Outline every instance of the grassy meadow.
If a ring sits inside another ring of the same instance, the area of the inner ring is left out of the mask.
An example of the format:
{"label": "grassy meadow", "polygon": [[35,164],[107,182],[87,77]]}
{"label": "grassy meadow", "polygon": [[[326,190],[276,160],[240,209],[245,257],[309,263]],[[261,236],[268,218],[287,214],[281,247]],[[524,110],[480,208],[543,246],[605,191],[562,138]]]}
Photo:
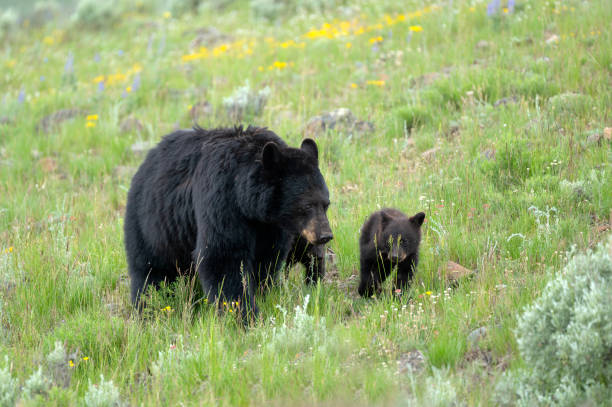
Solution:
{"label": "grassy meadow", "polygon": [[[517,317],[567,261],[567,251],[574,245],[580,252],[604,240],[612,226],[612,31],[612,9],[607,1],[447,1],[438,3],[362,0],[313,10],[299,7],[265,19],[246,1],[213,2],[197,14],[122,2],[100,22],[86,15],[76,22],[62,13],[42,24],[25,17],[3,28],[0,54],[0,364],[23,390],[5,405],[125,405],[341,405],[496,405],[496,386],[505,371],[523,366],[514,335]],[[334,130],[317,135],[321,169],[330,190],[331,204],[328,214],[335,236],[329,247],[336,253],[325,280],[315,288],[306,286],[299,266],[258,301],[261,319],[245,330],[232,312],[219,313],[199,300],[198,281],[186,279],[152,294],[151,306],[142,318],[130,306],[122,222],[130,179],[145,155],[135,147],[153,145],[175,128],[191,127],[195,118],[202,128],[240,123],[267,126],[295,147],[306,135],[303,129],[312,117],[340,108],[348,108],[357,119],[373,123],[374,132]],[[419,267],[408,293],[397,298],[388,286],[382,298],[358,298],[359,229],[370,213],[388,205],[410,214],[426,211]],[[238,116],[227,108],[247,87],[268,96],[258,109],[247,109]],[[477,272],[451,285],[446,275],[449,260]],[[471,332],[484,327],[487,333],[478,340],[467,340]],[[40,366],[39,386],[31,384]]]}

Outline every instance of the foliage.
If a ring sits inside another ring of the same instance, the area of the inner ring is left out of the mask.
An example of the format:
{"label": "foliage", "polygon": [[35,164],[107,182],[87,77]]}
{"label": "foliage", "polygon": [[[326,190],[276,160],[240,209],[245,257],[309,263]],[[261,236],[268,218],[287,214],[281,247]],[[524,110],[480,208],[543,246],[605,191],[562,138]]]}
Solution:
{"label": "foliage", "polygon": [[102,374],[98,385],[90,382],[89,387],[83,398],[83,405],[86,407],[119,407],[123,405],[118,388],[114,384],[112,380],[105,380]]}
{"label": "foliage", "polygon": [[2,368],[0,368],[0,407],[13,407],[16,403],[19,392],[19,387],[18,380],[11,375],[8,357],[5,357],[5,366]]}
{"label": "foliage", "polygon": [[513,379],[514,384],[509,391],[514,391],[518,402],[523,405],[540,404],[568,406],[581,404],[588,400],[603,403],[610,400],[612,377],[611,363],[612,353],[612,310],[608,304],[612,294],[612,236],[607,245],[599,244],[596,250],[574,255],[568,264],[553,280],[549,282],[535,302],[526,309],[519,319],[516,333],[518,346],[526,367]]}

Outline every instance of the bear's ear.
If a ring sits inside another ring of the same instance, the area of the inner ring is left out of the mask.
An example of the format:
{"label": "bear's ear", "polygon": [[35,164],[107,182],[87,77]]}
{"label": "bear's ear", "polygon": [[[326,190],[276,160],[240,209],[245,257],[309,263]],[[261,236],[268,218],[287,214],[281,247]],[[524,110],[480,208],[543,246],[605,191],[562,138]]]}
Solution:
{"label": "bear's ear", "polygon": [[301,145],[301,149],[312,156],[317,162],[318,164],[318,149],[315,141],[309,138],[305,138],[307,139],[304,139]]}
{"label": "bear's ear", "polygon": [[425,213],[424,212],[420,212],[410,218],[410,220],[415,226],[420,227],[421,227],[424,221],[425,217]]}
{"label": "bear's ear", "polygon": [[380,212],[381,218],[381,227],[384,229],[393,219],[390,215],[385,212]]}
{"label": "bear's ear", "polygon": [[267,170],[274,170],[279,168],[281,162],[282,154],[277,144],[273,142],[269,142],[264,145],[262,155],[262,159],[263,167]]}

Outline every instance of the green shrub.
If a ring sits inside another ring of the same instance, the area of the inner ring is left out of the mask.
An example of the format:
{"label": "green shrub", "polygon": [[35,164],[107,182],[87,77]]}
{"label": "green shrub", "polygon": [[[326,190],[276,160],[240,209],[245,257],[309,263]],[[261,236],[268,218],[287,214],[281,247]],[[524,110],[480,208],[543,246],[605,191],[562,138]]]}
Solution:
{"label": "green shrub", "polygon": [[413,128],[427,124],[429,124],[433,119],[431,114],[426,107],[419,105],[408,105],[397,110],[396,114],[402,122],[403,127],[409,130]]}
{"label": "green shrub", "polygon": [[17,379],[13,378],[11,374],[9,365],[8,361],[8,357],[5,357],[5,367],[0,369],[0,407],[12,407],[15,405],[18,395],[19,391],[19,387]]}
{"label": "green shrub", "polygon": [[0,15],[0,35],[8,33],[16,28],[18,21],[19,17],[16,11],[12,8],[6,8]]}
{"label": "green shrub", "polygon": [[516,334],[518,346],[526,367],[504,379],[500,385],[500,401],[505,404],[531,405],[535,404],[568,406],[579,405],[587,401],[599,403],[605,403],[612,399],[612,308],[609,303],[612,296],[612,236],[606,245],[600,244],[595,251],[588,251],[584,254],[575,255],[568,264],[545,288],[542,294],[519,318]]}
{"label": "green shrub", "polygon": [[89,387],[84,397],[83,402],[86,407],[118,407],[124,405],[120,398],[119,390],[112,381],[106,381],[102,375],[101,378],[100,383],[97,385],[90,382]]}
{"label": "green shrub", "polygon": [[72,18],[74,23],[86,28],[99,29],[116,23],[119,19],[121,11],[117,0],[104,1],[102,2],[94,0],[80,0],[77,6],[74,14]]}
{"label": "green shrub", "polygon": [[238,88],[229,96],[223,99],[223,105],[230,119],[234,121],[240,121],[252,118],[261,114],[265,106],[270,93],[270,88],[266,87],[258,91],[251,90],[248,80],[245,85]]}

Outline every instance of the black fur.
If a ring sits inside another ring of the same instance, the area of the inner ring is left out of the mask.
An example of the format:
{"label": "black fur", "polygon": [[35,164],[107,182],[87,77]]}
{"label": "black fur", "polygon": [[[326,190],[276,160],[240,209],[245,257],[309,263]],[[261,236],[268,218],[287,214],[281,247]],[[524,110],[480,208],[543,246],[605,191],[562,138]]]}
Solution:
{"label": "black fur", "polygon": [[392,271],[393,267],[397,266],[397,276],[393,287],[402,289],[407,287],[418,265],[418,252],[421,239],[421,227],[426,214],[421,212],[409,218],[397,209],[386,208],[374,213],[367,219],[362,228],[360,240],[360,283],[358,291],[361,296],[368,297],[379,292],[381,285]]}
{"label": "black fur", "polygon": [[305,280],[306,284],[315,284],[324,277],[326,269],[325,258],[326,247],[324,244],[318,245],[311,244],[299,234],[294,240],[287,259],[287,270],[294,265],[300,263],[305,267]]}
{"label": "black fur", "polygon": [[199,128],[177,131],[167,136],[149,152],[133,179],[128,196],[124,227],[126,252],[131,280],[131,299],[135,306],[150,283],[156,286],[162,281],[172,281],[180,274],[196,271],[205,293],[213,303],[219,296],[228,301],[239,301],[242,308],[257,312],[253,297],[255,289],[274,275],[285,261],[294,238],[311,226],[309,237],[328,241],[332,237],[325,212],[329,203],[328,189],[318,167],[316,144],[312,140],[306,139],[300,149],[291,148],[272,131],[251,126],[244,128],[206,130]]}

